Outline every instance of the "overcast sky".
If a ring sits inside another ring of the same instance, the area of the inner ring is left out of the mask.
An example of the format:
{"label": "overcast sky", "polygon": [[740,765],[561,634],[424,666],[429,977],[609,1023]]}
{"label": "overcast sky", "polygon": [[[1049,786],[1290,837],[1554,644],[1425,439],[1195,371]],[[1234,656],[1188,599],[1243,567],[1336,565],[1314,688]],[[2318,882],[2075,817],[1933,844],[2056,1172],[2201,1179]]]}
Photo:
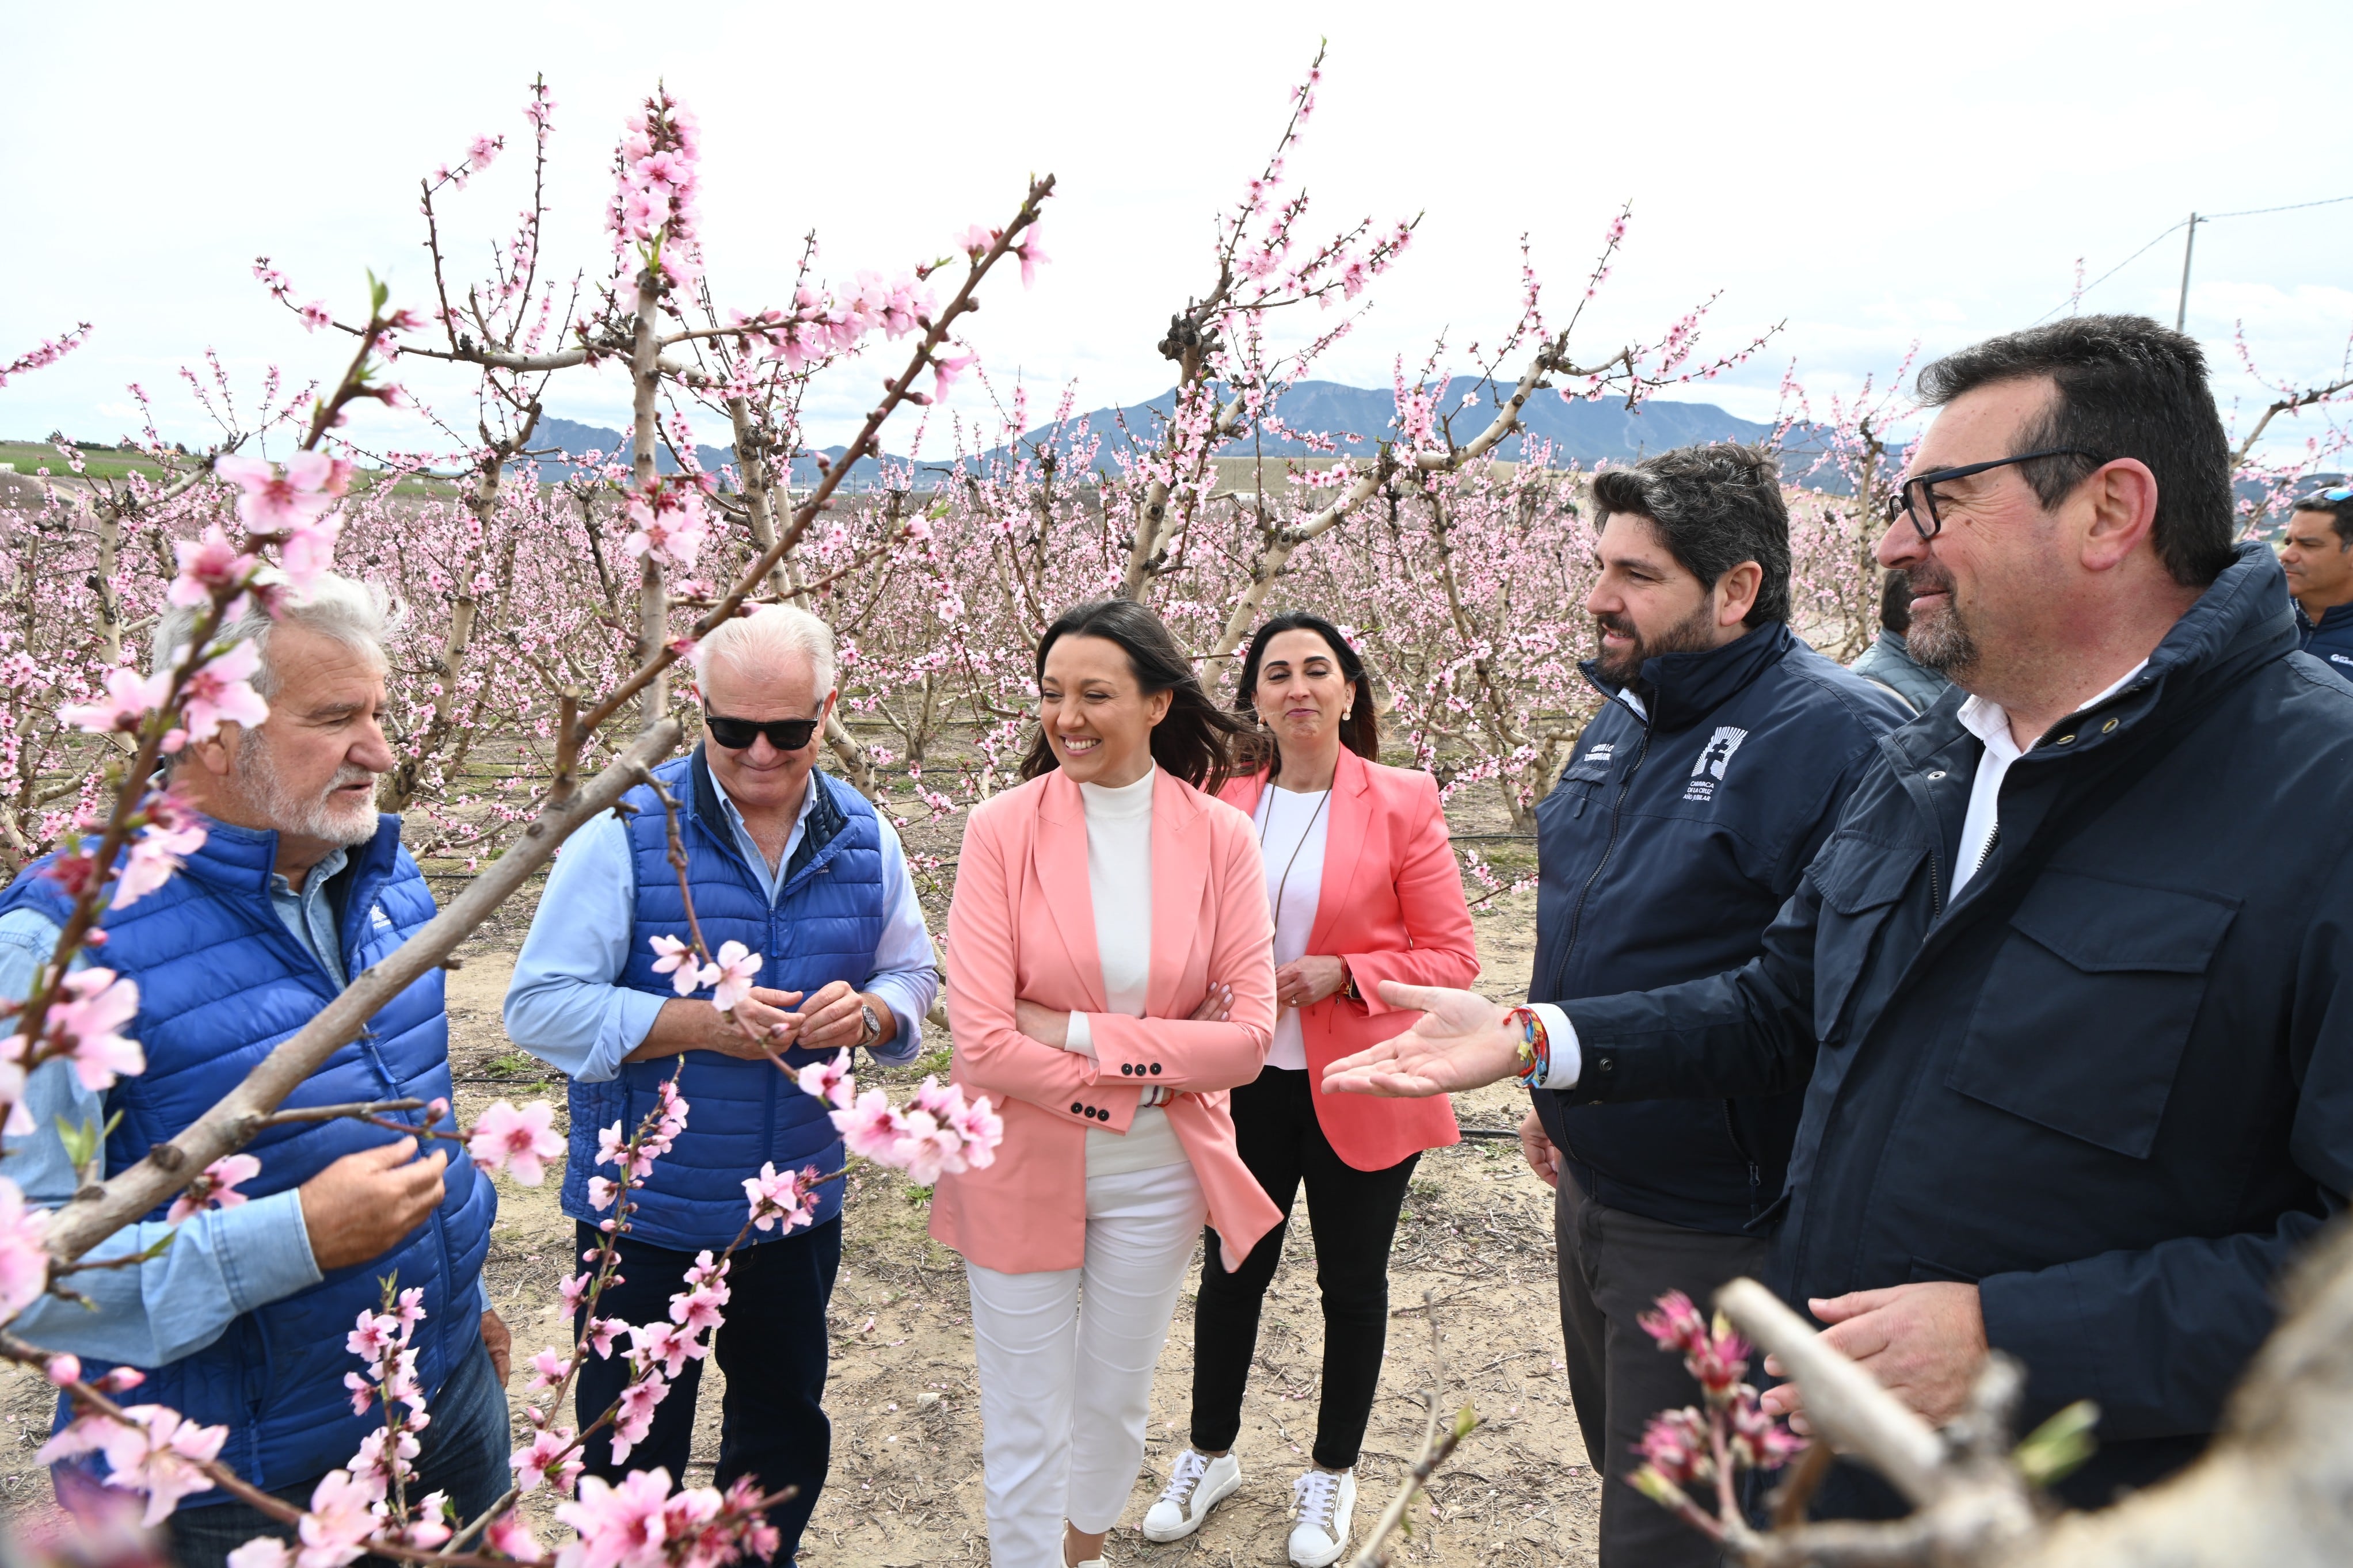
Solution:
{"label": "overcast sky", "polygon": [[[1626,252],[1577,346],[1601,354],[1720,290],[1708,342],[1720,347],[1786,322],[1758,362],[1689,396],[1764,418],[1788,359],[1823,393],[1887,372],[1916,338],[1929,355],[2065,308],[2079,257],[2094,279],[2192,209],[2219,212],[2353,196],[2353,125],[2335,75],[2353,42],[2353,5],[2325,4],[1613,5],[553,5],[408,0],[393,6],[46,5],[15,15],[0,137],[13,177],[0,271],[0,362],[80,319],[98,329],[81,353],[0,389],[0,436],[112,438],[129,427],[127,382],[155,394],[166,435],[198,441],[208,429],[174,373],[213,347],[248,394],[272,363],[298,380],[335,374],[346,344],[305,331],[251,280],[258,253],[345,315],[364,311],[364,268],[420,306],[428,297],[416,181],[484,132],[509,135],[511,153],[450,207],[453,248],[478,256],[528,195],[524,89],[543,71],[557,100],[548,260],[599,272],[607,254],[596,223],[619,120],[659,77],[703,121],[706,257],[723,304],[781,301],[803,230],[819,231],[827,270],[902,269],[970,222],[1004,222],[1032,170],[1058,175],[1036,289],[992,281],[970,337],[1003,386],[1018,374],[1045,406],[1071,382],[1083,408],[1156,395],[1170,378],[1153,349],[1169,314],[1209,280],[1210,219],[1258,169],[1320,36],[1330,37],[1320,111],[1289,168],[1315,199],[1306,230],[1424,214],[1414,249],[1370,294],[1376,308],[1319,374],[1374,386],[1445,332],[1459,349],[1510,324],[1522,233],[1564,305],[1621,201],[1636,210]],[[2234,363],[2234,322],[2274,378],[2325,377],[2344,363],[2353,318],[2353,202],[2201,226],[2188,311],[2232,396],[2266,400]],[[2183,255],[2177,232],[2090,293],[2084,306],[2172,316]],[[839,440],[871,398],[880,363],[852,366],[813,399],[812,437]],[[619,377],[574,372],[551,386],[551,412],[617,426],[628,406]],[[456,384],[411,373],[427,397]],[[415,437],[379,420],[358,435]]]}

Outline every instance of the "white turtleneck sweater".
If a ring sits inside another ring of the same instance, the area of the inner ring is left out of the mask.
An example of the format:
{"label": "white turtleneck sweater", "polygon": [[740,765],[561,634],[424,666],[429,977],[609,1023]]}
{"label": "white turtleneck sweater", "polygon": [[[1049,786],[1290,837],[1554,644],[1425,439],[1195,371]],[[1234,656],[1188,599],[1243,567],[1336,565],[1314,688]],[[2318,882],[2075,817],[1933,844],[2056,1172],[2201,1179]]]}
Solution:
{"label": "white turtleneck sweater", "polygon": [[[1139,1018],[1145,1015],[1152,954],[1152,805],[1157,766],[1129,785],[1112,787],[1080,784],[1087,830],[1089,886],[1106,1011]],[[1093,1127],[1087,1131],[1088,1176],[1125,1173],[1187,1163],[1187,1157],[1158,1106],[1140,1105],[1126,1133]],[[1071,1014],[1065,1048],[1093,1058],[1095,1054],[1086,1013]]]}

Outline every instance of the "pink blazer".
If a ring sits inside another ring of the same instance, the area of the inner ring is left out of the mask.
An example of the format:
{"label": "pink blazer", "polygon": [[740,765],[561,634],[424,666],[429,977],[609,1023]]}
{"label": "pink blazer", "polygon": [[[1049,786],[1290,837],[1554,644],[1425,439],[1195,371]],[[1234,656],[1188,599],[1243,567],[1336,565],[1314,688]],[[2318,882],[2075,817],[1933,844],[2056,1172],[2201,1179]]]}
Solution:
{"label": "pink blazer", "polygon": [[[1335,995],[1303,1011],[1301,1024],[1309,1067],[1317,1083],[1329,1063],[1404,1031],[1421,1015],[1393,1008],[1377,997],[1378,980],[1467,988],[1479,973],[1473,931],[1435,781],[1426,773],[1371,763],[1344,748],[1335,777],[1318,909],[1307,952],[1343,957],[1365,1001]],[[1400,1100],[1318,1092],[1314,1099],[1320,1125],[1336,1152],[1353,1168],[1385,1169],[1419,1151],[1461,1141],[1448,1099]],[[1268,777],[1262,773],[1228,782],[1219,795],[1247,815],[1254,811]]]}
{"label": "pink blazer", "polygon": [[[1246,816],[1162,772],[1153,793],[1151,911],[1153,947],[1145,1017],[1106,1014],[1087,866],[1086,828],[1079,787],[1057,770],[976,807],[965,831],[944,956],[955,1082],[998,1103],[1006,1134],[991,1166],[941,1178],[932,1205],[931,1235],[975,1264],[1009,1273],[1078,1268],[1085,1258],[1085,1132],[1131,1126],[1145,1081],[1179,1091],[1165,1110],[1194,1168],[1230,1270],[1282,1217],[1237,1153],[1227,1090],[1259,1076],[1274,1020],[1271,921],[1254,829]],[[1014,1003],[1022,996],[1046,1007],[1088,1014],[1096,1058],[1048,1046],[1016,1030]],[[1214,981],[1233,986],[1229,1020],[1215,1024],[1188,1018]]]}

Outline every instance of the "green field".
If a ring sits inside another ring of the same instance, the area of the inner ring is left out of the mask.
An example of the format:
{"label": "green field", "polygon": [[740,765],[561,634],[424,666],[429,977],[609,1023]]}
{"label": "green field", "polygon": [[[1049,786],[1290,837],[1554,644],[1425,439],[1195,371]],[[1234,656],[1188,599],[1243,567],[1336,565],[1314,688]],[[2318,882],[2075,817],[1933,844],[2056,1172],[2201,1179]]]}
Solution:
{"label": "green field", "polygon": [[[52,445],[40,441],[0,440],[0,464],[13,464],[16,474],[30,477],[47,467],[54,478],[71,477],[68,462]],[[101,450],[83,447],[84,477],[93,479],[118,479],[135,473],[153,479],[162,475],[162,466],[138,454],[118,449]],[[396,494],[449,498],[459,493],[454,481],[430,479],[402,479]],[[364,469],[356,482],[364,487],[374,476]]]}

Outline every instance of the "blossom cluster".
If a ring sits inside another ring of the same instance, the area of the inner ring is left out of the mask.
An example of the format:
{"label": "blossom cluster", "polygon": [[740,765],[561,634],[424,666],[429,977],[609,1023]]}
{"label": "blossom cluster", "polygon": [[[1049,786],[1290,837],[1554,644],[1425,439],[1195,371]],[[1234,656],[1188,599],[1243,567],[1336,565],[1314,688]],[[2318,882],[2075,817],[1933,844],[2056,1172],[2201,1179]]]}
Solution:
{"label": "blossom cluster", "polygon": [[50,365],[79,346],[87,338],[91,329],[90,323],[84,322],[56,339],[43,341],[33,349],[5,363],[0,363],[0,387],[5,387],[12,377]]}
{"label": "blossom cluster", "polygon": [[660,564],[681,569],[691,569],[709,535],[710,522],[698,487],[674,476],[657,480],[648,489],[629,494],[625,503],[625,517],[630,528],[623,545],[631,557],[649,557]]}
{"label": "blossom cluster", "polygon": [[656,934],[649,942],[659,955],[652,967],[655,973],[669,975],[675,993],[683,997],[707,986],[714,989],[712,1004],[721,1013],[732,1012],[754,987],[754,979],[763,965],[763,958],[737,940],[723,942],[711,963],[702,963],[693,948],[679,938]]}
{"label": "blossom cluster", "polygon": [[985,1094],[967,1101],[961,1086],[927,1076],[903,1108],[893,1106],[880,1088],[859,1093],[849,1070],[849,1053],[844,1049],[832,1059],[799,1068],[797,1079],[803,1090],[830,1104],[829,1115],[849,1153],[905,1172],[917,1185],[931,1186],[942,1176],[992,1165],[1004,1125]]}
{"label": "blossom cluster", "polygon": [[1761,1409],[1756,1387],[1743,1381],[1751,1349],[1721,1316],[1708,1321],[1683,1291],[1669,1291],[1658,1298],[1654,1310],[1641,1314],[1638,1321],[1664,1352],[1679,1353],[1704,1393],[1704,1409],[1691,1406],[1653,1415],[1635,1449],[1644,1463],[1631,1483],[1652,1498],[1674,1507],[1688,1503],[1683,1488],[1717,1479],[1719,1465],[1735,1470],[1778,1468],[1805,1446],[1802,1440]]}
{"label": "blossom cluster", "polygon": [[672,287],[690,289],[701,276],[697,207],[700,132],[694,115],[659,89],[627,119],[616,159],[617,186],[607,212],[607,225],[617,245],[638,245],[649,267],[657,268]]}

